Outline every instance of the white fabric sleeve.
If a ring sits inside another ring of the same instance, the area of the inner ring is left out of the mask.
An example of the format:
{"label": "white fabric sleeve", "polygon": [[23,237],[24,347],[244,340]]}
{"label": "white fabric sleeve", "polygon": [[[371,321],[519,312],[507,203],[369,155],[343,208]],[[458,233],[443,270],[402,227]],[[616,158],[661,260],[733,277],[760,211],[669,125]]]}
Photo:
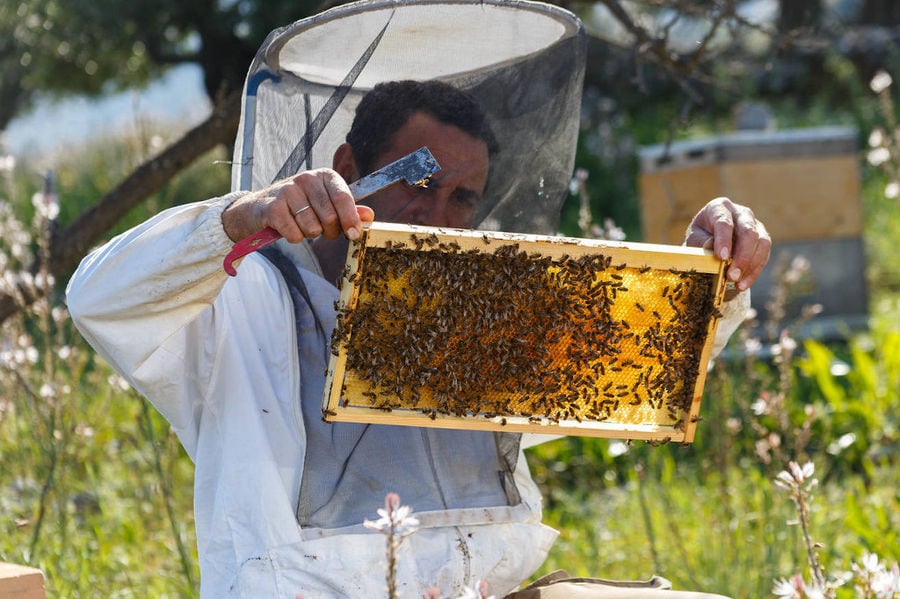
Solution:
{"label": "white fabric sleeve", "polygon": [[68,309],[77,328],[96,351],[134,386],[133,375],[147,358],[169,338],[189,324],[211,305],[229,277],[223,270],[222,261],[233,245],[224,230],[221,220],[223,210],[238,197],[240,192],[208,201],[171,208],[113,239],[84,258],[68,284],[66,294]]}

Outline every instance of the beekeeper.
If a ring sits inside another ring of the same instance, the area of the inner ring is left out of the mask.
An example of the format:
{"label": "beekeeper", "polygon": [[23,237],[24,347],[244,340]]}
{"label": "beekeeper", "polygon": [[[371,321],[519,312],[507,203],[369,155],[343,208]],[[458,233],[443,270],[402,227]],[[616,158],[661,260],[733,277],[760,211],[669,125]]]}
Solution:
{"label": "beekeeper", "polygon": [[[497,129],[503,120],[459,86],[443,82],[372,82],[371,90],[350,102],[354,117],[344,142],[335,145],[330,168],[316,167],[312,149],[329,135],[310,117],[301,140],[275,153],[259,139],[286,127],[260,119],[281,98],[309,98],[325,84],[293,81],[284,68],[270,68],[291,43],[282,36],[334,25],[335,19],[315,19],[279,32],[268,41],[251,72],[236,159],[235,180],[247,185],[223,197],[168,209],[86,256],[67,287],[68,310],[87,341],[167,418],[195,465],[195,519],[201,564],[201,597],[369,598],[384,595],[384,537],[361,526],[392,491],[416,509],[421,527],[403,543],[397,563],[400,597],[421,597],[427,587],[436,587],[452,598],[477,580],[487,580],[498,597],[512,592],[541,565],[557,533],[541,523],[541,500],[521,451],[527,440],[516,434],[321,422],[320,411],[337,290],[334,285],[347,243],[372,219],[442,226],[472,226],[517,217],[508,195],[525,193],[515,184],[495,182],[496,165],[510,165],[509,131]],[[769,237],[749,210],[720,197],[701,209],[688,231],[687,241],[733,259],[727,276],[743,291],[751,285],[768,259]],[[357,206],[346,183],[425,145],[442,167],[426,190],[393,185]],[[236,241],[268,225],[284,236],[278,251],[252,254],[242,261],[237,278],[225,275],[221,262]],[[697,597],[709,595],[674,593],[657,580],[622,594],[622,585],[590,584],[596,597]],[[376,40],[384,45],[392,26],[402,26],[404,6],[373,2],[350,9],[349,19],[388,9]],[[746,293],[727,305],[720,330],[725,337],[740,319]],[[538,201],[527,220],[546,225],[547,206]],[[349,87],[361,83],[367,67],[378,67],[372,50]],[[340,111],[325,101],[316,105],[334,120]],[[298,174],[259,184],[285,168]],[[539,6],[536,14],[558,19],[561,12]],[[540,178],[540,193],[549,197],[550,175]],[[554,583],[545,588],[546,593],[571,591]],[[472,3],[484,7],[506,11],[504,4]],[[365,46],[362,56],[376,43],[361,35]],[[506,13],[495,15],[497,27],[506,22]]]}

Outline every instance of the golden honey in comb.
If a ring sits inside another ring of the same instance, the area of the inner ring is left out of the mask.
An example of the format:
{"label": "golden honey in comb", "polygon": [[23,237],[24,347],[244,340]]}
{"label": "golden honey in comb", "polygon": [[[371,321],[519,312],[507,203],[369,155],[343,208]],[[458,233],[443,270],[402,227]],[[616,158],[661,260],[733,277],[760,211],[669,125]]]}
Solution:
{"label": "golden honey in comb", "polygon": [[[715,314],[720,272],[702,272],[620,262],[621,250],[604,253],[604,248],[579,248],[579,255],[559,254],[558,250],[544,254],[529,243],[488,239],[463,244],[434,233],[408,233],[405,241],[390,238],[381,245],[355,249],[356,270],[345,277],[353,292],[345,295],[332,341],[332,354],[343,361],[339,378],[332,363],[330,379],[340,398],[336,406],[326,400],[331,418],[335,407],[419,414],[421,421],[459,421],[454,425],[466,428],[477,417],[503,427],[511,419],[530,424],[577,423],[644,427],[643,437],[651,439],[653,430],[682,434],[696,396],[700,365]],[[586,434],[603,434],[601,428]]]}

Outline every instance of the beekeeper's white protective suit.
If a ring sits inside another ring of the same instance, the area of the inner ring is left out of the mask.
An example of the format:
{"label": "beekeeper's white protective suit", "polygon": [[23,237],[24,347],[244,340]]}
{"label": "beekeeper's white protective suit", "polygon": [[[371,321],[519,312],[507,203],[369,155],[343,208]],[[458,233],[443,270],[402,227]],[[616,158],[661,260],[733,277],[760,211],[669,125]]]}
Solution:
{"label": "beekeeper's white protective suit", "polygon": [[[362,517],[372,517],[390,490],[415,509],[422,527],[401,545],[398,579],[401,597],[421,597],[426,587],[435,586],[451,596],[480,578],[489,581],[493,592],[501,597],[528,577],[542,562],[557,533],[540,522],[541,498],[516,445],[502,447],[502,438],[492,433],[348,424],[323,424],[319,418],[327,347],[313,320],[316,315],[327,331],[333,327],[338,290],[314,272],[300,269],[315,315],[297,311],[284,277],[267,259],[256,253],[243,260],[238,278],[227,277],[221,262],[232,246],[219,217],[234,195],[170,209],[114,239],[85,258],[66,289],[73,320],[90,344],[168,419],[195,464],[195,515],[201,565],[201,596],[304,597],[375,597],[384,595],[385,537],[362,526]],[[719,346],[740,321],[747,302],[738,300],[725,305],[726,316],[719,326]]]}

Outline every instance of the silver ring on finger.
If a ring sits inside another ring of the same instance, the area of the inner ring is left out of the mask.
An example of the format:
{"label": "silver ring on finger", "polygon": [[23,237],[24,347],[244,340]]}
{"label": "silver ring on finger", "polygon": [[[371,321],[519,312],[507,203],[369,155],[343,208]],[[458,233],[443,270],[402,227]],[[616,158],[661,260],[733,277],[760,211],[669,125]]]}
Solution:
{"label": "silver ring on finger", "polygon": [[308,204],[293,212],[293,215],[296,216],[300,214],[302,212],[312,207]]}

